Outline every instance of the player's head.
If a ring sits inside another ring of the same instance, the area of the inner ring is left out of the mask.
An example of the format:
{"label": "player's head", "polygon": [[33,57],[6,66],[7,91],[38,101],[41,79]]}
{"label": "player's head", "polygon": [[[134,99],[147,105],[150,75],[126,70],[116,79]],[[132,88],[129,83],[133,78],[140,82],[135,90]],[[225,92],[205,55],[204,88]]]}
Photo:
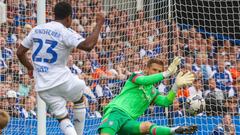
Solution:
{"label": "player's head", "polygon": [[10,118],[9,114],[5,111],[4,110],[0,110],[0,130],[6,127],[10,119]]}
{"label": "player's head", "polygon": [[55,20],[61,20],[63,24],[67,27],[70,27],[72,22],[72,7],[69,3],[65,2],[60,2],[56,4],[54,8]]}
{"label": "player's head", "polygon": [[145,73],[149,75],[151,74],[155,74],[158,73],[163,72],[164,68],[164,65],[162,61],[158,59],[151,59],[147,62],[147,66],[145,70]]}

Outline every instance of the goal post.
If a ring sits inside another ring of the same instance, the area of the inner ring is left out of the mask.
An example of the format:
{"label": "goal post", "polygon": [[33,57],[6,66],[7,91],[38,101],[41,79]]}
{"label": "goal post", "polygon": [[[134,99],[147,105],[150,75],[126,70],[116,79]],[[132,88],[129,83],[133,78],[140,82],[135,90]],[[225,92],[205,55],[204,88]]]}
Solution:
{"label": "goal post", "polygon": [[[46,127],[47,129],[46,125],[47,121],[46,120],[46,106],[45,102],[41,99],[39,95],[37,94],[37,122],[38,120],[37,125],[37,130],[38,135],[46,135]],[[37,23],[38,25],[42,24],[46,22],[46,0],[37,0]]]}

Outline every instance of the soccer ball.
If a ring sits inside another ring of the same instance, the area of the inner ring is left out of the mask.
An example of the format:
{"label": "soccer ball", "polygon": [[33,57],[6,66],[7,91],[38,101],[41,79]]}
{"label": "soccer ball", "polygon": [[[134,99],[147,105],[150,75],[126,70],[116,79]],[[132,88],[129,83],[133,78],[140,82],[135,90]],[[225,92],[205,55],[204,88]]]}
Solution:
{"label": "soccer ball", "polygon": [[205,101],[202,97],[198,95],[193,95],[195,96],[192,96],[188,98],[187,99],[187,109],[190,114],[195,115],[202,113],[205,109],[206,105]]}

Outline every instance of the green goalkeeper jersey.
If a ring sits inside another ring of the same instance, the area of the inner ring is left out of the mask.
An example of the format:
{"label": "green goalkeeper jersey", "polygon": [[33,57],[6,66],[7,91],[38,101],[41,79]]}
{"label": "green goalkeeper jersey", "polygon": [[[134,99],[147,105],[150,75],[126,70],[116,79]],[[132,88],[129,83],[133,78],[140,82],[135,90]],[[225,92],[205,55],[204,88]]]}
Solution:
{"label": "green goalkeeper jersey", "polygon": [[147,76],[144,76],[142,72],[138,73],[133,73],[126,82],[120,94],[113,99],[106,107],[104,110],[106,116],[111,110],[111,108],[117,108],[127,113],[131,118],[136,119],[143,114],[148,107],[153,102],[158,105],[163,106],[169,106],[173,101],[175,97],[175,93],[171,91],[169,92],[168,96],[161,96],[158,91],[153,85],[157,83],[164,79],[162,73],[155,74]]}

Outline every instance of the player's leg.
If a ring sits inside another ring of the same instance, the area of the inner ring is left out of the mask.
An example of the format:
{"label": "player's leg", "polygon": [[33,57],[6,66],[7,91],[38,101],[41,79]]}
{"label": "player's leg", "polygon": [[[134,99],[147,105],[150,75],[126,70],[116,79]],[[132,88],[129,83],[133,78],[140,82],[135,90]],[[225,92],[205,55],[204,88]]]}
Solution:
{"label": "player's leg", "polygon": [[53,89],[45,91],[38,92],[40,97],[43,99],[48,107],[51,113],[58,119],[60,126],[60,128],[65,135],[77,135],[77,134],[73,125],[68,116],[68,112],[66,106],[66,100],[62,97],[55,95],[58,89],[60,93],[60,87],[56,87],[56,89]]}
{"label": "player's leg", "polygon": [[83,92],[85,88],[86,90],[86,85],[84,81],[74,77],[74,79],[73,77],[69,83],[68,81],[69,85],[68,83],[69,88],[66,89],[66,99],[70,101],[74,102],[74,106],[73,110],[74,116],[74,126],[78,135],[82,135],[83,133],[85,121],[86,111],[86,105],[85,107]]}
{"label": "player's leg", "polygon": [[174,134],[174,129],[167,127],[163,126],[159,126],[155,124],[152,124],[149,129],[149,131],[150,135],[159,135],[160,134],[165,135],[169,135]]}
{"label": "player's leg", "polygon": [[82,135],[83,134],[84,126],[85,122],[86,110],[85,104],[83,100],[84,97],[82,97],[82,99],[76,102],[74,102],[74,106],[73,110],[74,116],[74,125],[76,130],[78,134],[78,135]]}
{"label": "player's leg", "polygon": [[194,133],[196,130],[197,129],[193,126],[180,126],[172,128],[167,127],[163,126],[157,126],[157,125],[150,122],[140,122],[133,120],[129,120],[131,121],[127,121],[121,128],[119,134],[122,135],[128,134],[131,135],[149,134],[152,135],[169,135],[177,133],[178,134],[190,133]]}
{"label": "player's leg", "polygon": [[98,129],[98,131],[100,134],[101,135],[114,135],[119,131],[123,124],[127,122],[130,119],[128,115],[122,111],[118,109],[114,108],[108,108],[108,109],[105,113],[103,117],[102,122]]}
{"label": "player's leg", "polygon": [[116,135],[116,134],[119,129],[119,127],[118,118],[113,116],[117,116],[115,115],[111,113],[108,117],[106,117],[103,119],[101,124],[99,128],[98,129],[98,133],[99,131],[100,135]]}
{"label": "player's leg", "polygon": [[115,117],[117,116],[115,112],[110,112],[108,115],[103,117],[100,127],[98,129],[98,133],[99,131],[100,135],[116,135],[117,131],[118,131],[120,126],[119,125],[119,121],[118,123],[119,117]]}
{"label": "player's leg", "polygon": [[59,124],[60,124],[60,128],[63,132],[65,135],[77,135],[77,133],[74,127],[74,126],[70,120],[68,115],[63,118],[58,118]]}
{"label": "player's leg", "polygon": [[119,134],[122,135],[128,134],[129,135],[143,135],[147,134],[154,135],[171,135],[171,129],[167,127],[157,126],[154,124],[150,122],[140,122],[133,120],[129,120],[131,121],[127,121],[121,128]]}
{"label": "player's leg", "polygon": [[193,125],[194,126],[182,126],[172,127],[172,128],[164,126],[160,126],[153,124],[152,126],[151,124],[150,131],[150,135],[165,135],[180,134],[192,134],[197,130],[197,126]]}
{"label": "player's leg", "polygon": [[[148,128],[149,129],[150,126],[147,127],[140,127],[144,125],[144,126],[147,126],[147,124],[151,124],[150,122],[146,123],[146,125],[145,124],[141,124],[142,123],[134,120],[128,120],[120,129],[118,133],[119,135],[140,135],[145,133],[149,133],[149,132],[146,132],[147,131],[146,129]],[[146,128],[146,129],[143,128]],[[143,130],[146,130],[146,131]]]}

